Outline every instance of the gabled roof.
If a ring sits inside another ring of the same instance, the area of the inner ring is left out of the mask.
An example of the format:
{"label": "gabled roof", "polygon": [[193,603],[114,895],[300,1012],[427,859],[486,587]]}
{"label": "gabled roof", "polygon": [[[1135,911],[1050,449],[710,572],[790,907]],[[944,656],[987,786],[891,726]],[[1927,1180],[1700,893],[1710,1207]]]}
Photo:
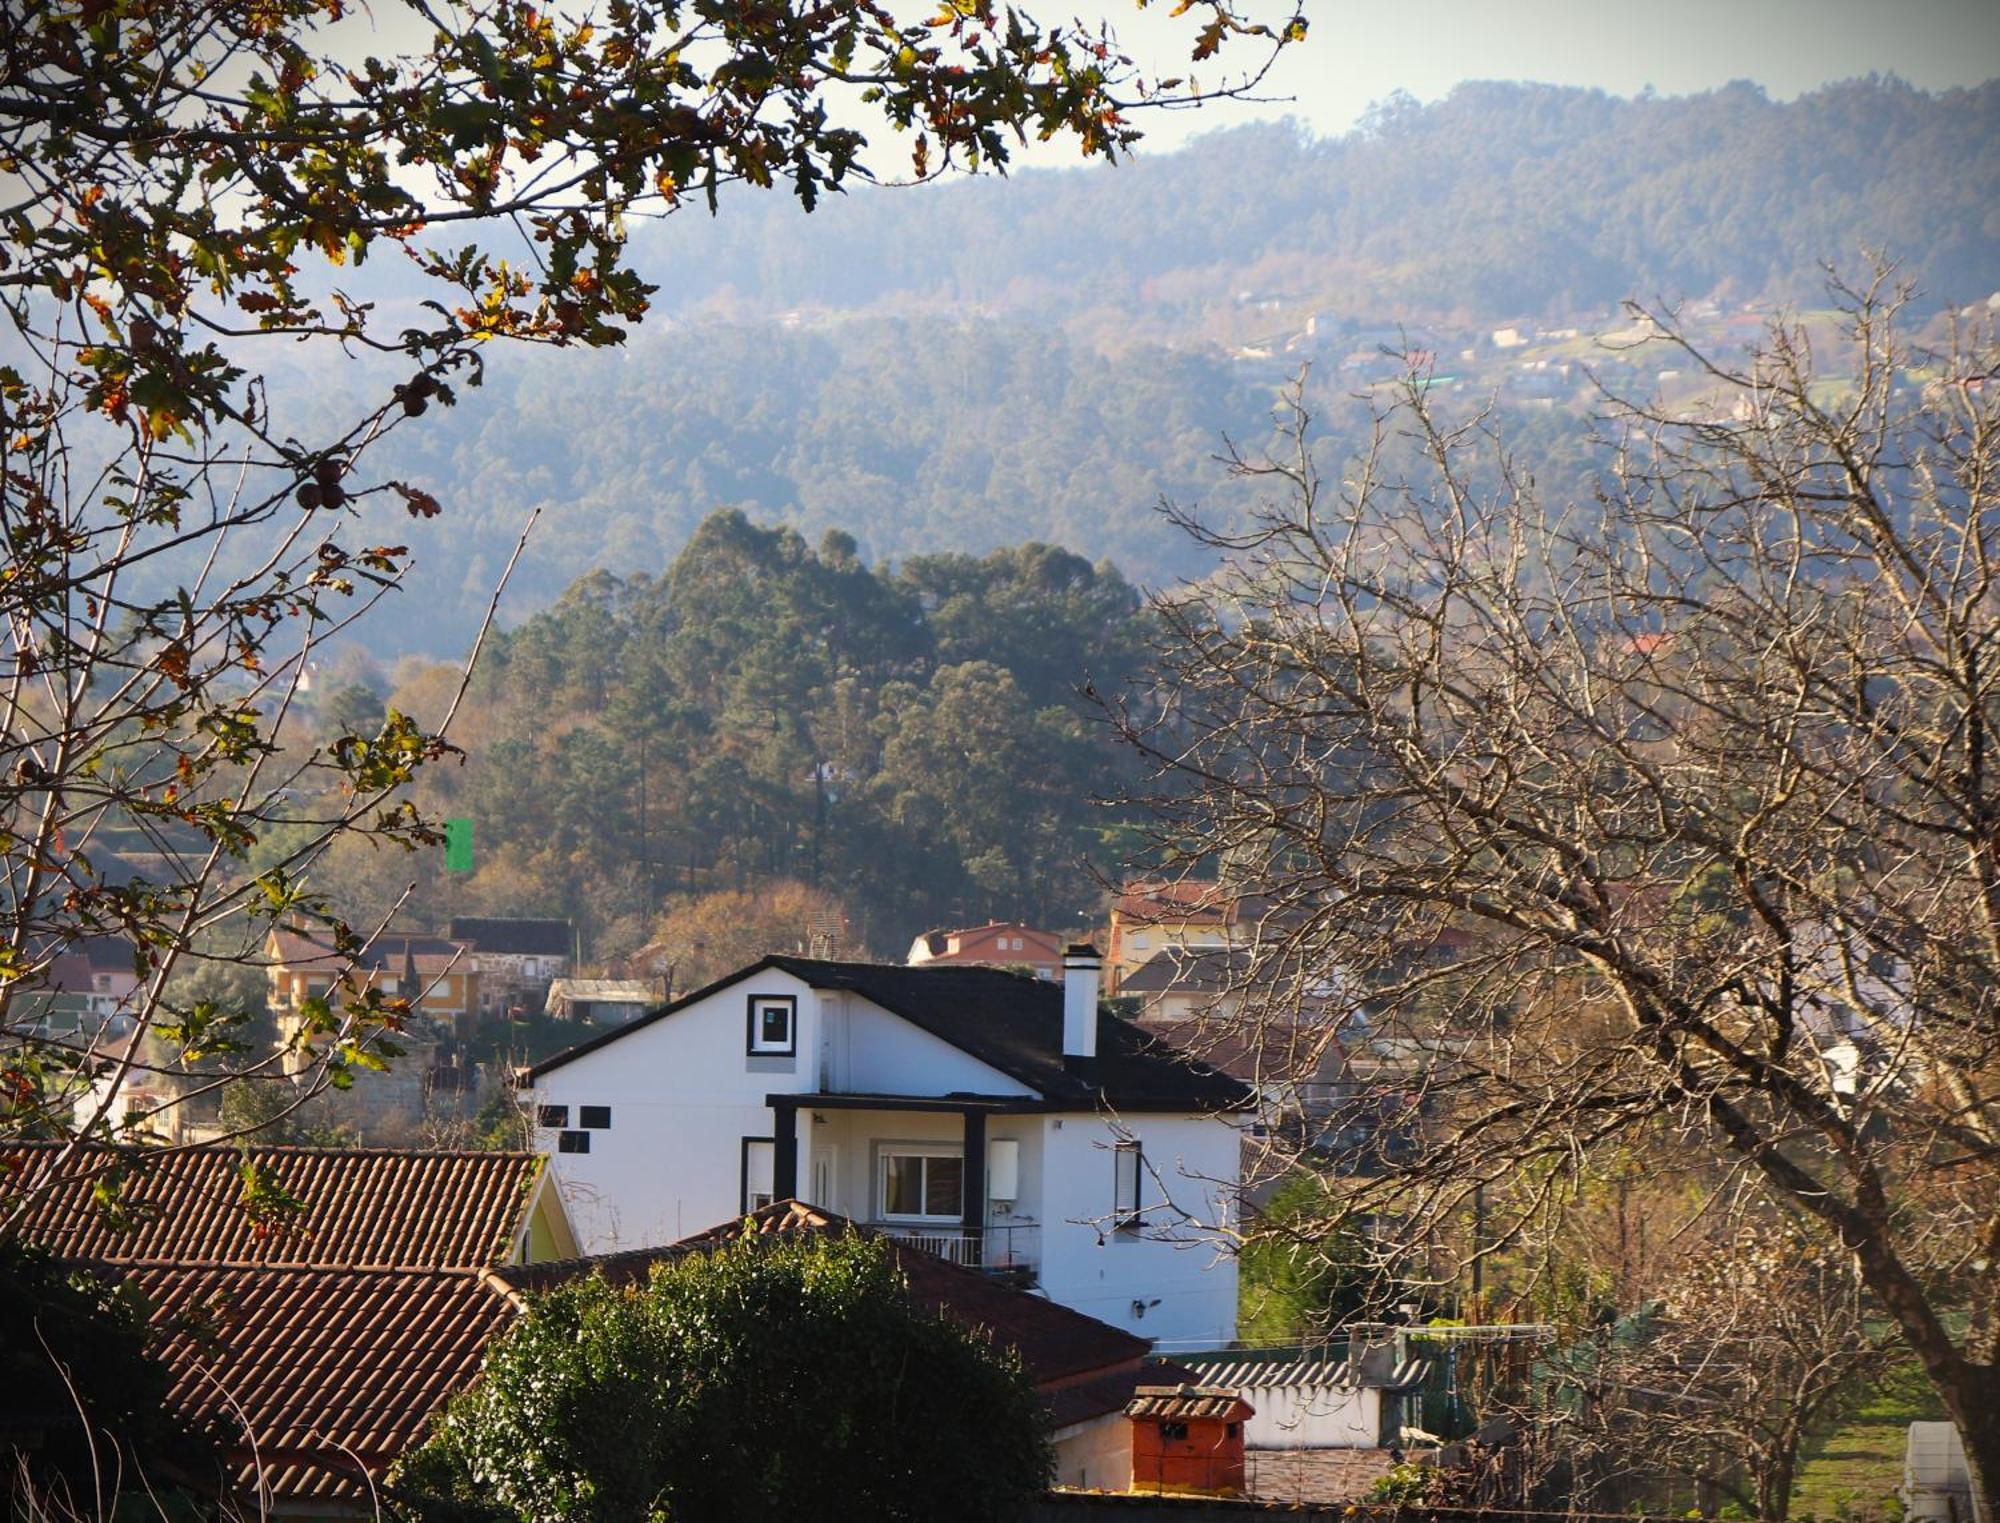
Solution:
{"label": "gabled roof", "polygon": [[523,1073],[529,1082],[729,987],[773,968],[789,974],[815,989],[853,992],[1036,1091],[1052,1105],[1083,1109],[1108,1105],[1121,1110],[1211,1111],[1244,1108],[1252,1098],[1241,1084],[1196,1059],[1170,1049],[1131,1023],[1099,1013],[1096,1058],[1081,1066],[1066,1062],[1062,1053],[1062,986],[1030,976],[983,966],[948,964],[905,965],[831,961],[773,954],[641,1018],[535,1064]]}
{"label": "gabled roof", "polygon": [[447,931],[450,938],[471,943],[476,951],[499,954],[538,956],[571,956],[574,950],[574,925],[570,920],[511,917],[461,917],[452,917]]}
{"label": "gabled roof", "polygon": [[519,1300],[485,1273],[459,1269],[145,1265],[117,1271],[143,1289],[166,1336],[155,1351],[173,1376],[167,1405],[189,1424],[213,1423],[229,1452],[234,1481],[244,1492],[286,1502],[368,1507],[389,1464],[424,1436],[431,1413],[476,1376],[489,1341],[508,1327],[519,1313]]}
{"label": "gabled roof", "polygon": [[[1015,1350],[1037,1385],[1059,1387],[1099,1372],[1135,1365],[1152,1347],[1149,1341],[972,1269],[962,1267],[891,1238],[888,1251],[908,1281],[911,1300],[949,1320],[988,1331],[996,1343]],[[536,1292],[595,1272],[614,1285],[644,1284],[654,1264],[716,1249],[749,1232],[764,1237],[853,1232],[866,1236],[879,1235],[838,1215],[797,1201],[782,1201],[668,1246],[565,1261],[497,1269],[494,1277],[522,1292]],[[1113,1410],[1131,1394],[1131,1379],[1102,1410]]]}
{"label": "gabled roof", "polygon": [[275,1186],[304,1204],[296,1216],[260,1227],[242,1203],[244,1153],[226,1146],[172,1150],[148,1159],[121,1195],[128,1225],[114,1226],[91,1200],[92,1186],[119,1157],[111,1148],[81,1148],[65,1162],[60,1144],[24,1144],[0,1151],[0,1194],[35,1191],[19,1233],[69,1261],[97,1264],[142,1288],[164,1337],[156,1352],[173,1377],[167,1404],[186,1423],[214,1422],[240,1487],[286,1504],[370,1512],[381,1476],[402,1451],[422,1437],[430,1412],[475,1376],[488,1341],[518,1315],[521,1300],[490,1271],[505,1260],[546,1176],[535,1154],[253,1147],[246,1155]]}
{"label": "gabled roof", "polygon": [[1243,985],[1256,969],[1257,950],[1249,947],[1188,947],[1168,946],[1157,951],[1120,980],[1120,993],[1127,994],[1175,992],[1213,995]]}
{"label": "gabled roof", "polygon": [[[0,1200],[17,1193],[36,1192],[19,1234],[67,1259],[110,1264],[308,1265],[480,1270],[506,1261],[535,1194],[545,1161],[533,1153],[419,1151],[216,1146],[171,1150],[146,1160],[121,1195],[131,1225],[115,1227],[92,1201],[93,1185],[117,1159],[111,1149],[85,1148],[60,1167],[60,1144],[17,1144],[0,1155]],[[266,1179],[303,1204],[303,1211],[279,1224],[261,1226],[244,1210],[242,1165],[247,1157]]]}

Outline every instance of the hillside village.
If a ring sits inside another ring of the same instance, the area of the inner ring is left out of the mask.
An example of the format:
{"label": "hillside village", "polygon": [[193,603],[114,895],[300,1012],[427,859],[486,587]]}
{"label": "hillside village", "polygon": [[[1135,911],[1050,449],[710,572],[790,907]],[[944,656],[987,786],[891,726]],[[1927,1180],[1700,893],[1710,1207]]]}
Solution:
{"label": "hillside village", "polygon": [[2000,10],[1940,5],[1877,18],[1772,0],[1711,27],[1629,1],[1340,13],[1298,0],[1190,0],[1076,17],[956,0],[931,13],[838,0],[463,5],[451,0],[49,0],[0,22],[0,1491],[11,1523],[1670,1523],[2000,1523],[2000,99]]}

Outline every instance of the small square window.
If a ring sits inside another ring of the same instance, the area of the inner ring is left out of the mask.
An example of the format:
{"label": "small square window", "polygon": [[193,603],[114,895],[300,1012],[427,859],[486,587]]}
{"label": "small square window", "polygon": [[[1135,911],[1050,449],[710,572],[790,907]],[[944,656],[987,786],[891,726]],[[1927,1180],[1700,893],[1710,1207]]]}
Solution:
{"label": "small square window", "polygon": [[1162,1438],[1168,1440],[1185,1440],[1188,1436],[1188,1424],[1183,1421],[1163,1421],[1159,1424]]}
{"label": "small square window", "polygon": [[557,1129],[567,1127],[569,1120],[569,1107],[565,1105],[540,1105],[537,1110],[537,1125],[544,1128]]}
{"label": "small square window", "polygon": [[579,1110],[579,1125],[586,1130],[602,1130],[611,1128],[611,1108],[607,1106],[582,1106]]}
{"label": "small square window", "polygon": [[590,1135],[587,1131],[567,1130],[559,1133],[558,1146],[559,1152],[569,1154],[586,1154],[590,1152]]}
{"label": "small square window", "polygon": [[763,996],[751,995],[748,1006],[747,1052],[754,1056],[789,1056],[796,1054],[796,999],[792,996]]}

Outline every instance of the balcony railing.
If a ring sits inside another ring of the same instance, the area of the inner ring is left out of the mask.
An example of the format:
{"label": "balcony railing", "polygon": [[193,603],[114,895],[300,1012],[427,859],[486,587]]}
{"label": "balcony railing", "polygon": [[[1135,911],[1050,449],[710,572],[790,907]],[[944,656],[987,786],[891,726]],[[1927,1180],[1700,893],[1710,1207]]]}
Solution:
{"label": "balcony railing", "polygon": [[883,1235],[959,1265],[1033,1282],[1039,1267],[1040,1225],[1025,1224],[970,1228],[946,1223],[872,1222],[869,1228]]}

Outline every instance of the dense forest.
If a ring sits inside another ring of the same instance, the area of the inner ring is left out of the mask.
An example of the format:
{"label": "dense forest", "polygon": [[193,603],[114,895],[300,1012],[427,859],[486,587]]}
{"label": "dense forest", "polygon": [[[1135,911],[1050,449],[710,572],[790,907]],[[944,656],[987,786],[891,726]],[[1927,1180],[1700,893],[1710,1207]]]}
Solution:
{"label": "dense forest", "polygon": [[656,236],[647,267],[671,313],[708,300],[763,309],[816,305],[848,309],[921,298],[962,307],[1075,312],[1103,304],[1186,331],[1213,300],[1272,285],[1340,309],[1428,319],[1459,310],[1501,318],[1608,308],[1629,295],[1726,293],[1739,299],[1814,300],[1820,259],[1850,257],[1863,242],[1902,250],[1923,286],[1965,299],[2000,282],[2000,83],[1933,96],[1894,80],[1867,78],[1776,103],[1748,82],[1696,96],[1623,99],[1596,90],[1518,83],[1468,83],[1432,106],[1391,97],[1349,135],[1319,139],[1282,124],[1217,132],[1178,152],[1098,170],[1037,172],[961,185],[933,197],[848,195],[804,220],[775,201],[706,221],[671,222]]}
{"label": "dense forest", "polygon": [[[414,877],[413,924],[464,911],[577,915],[594,959],[634,950],[656,931],[662,901],[792,883],[804,886],[845,947],[897,953],[932,924],[1017,914],[1060,927],[1084,923],[1099,907],[1098,869],[1113,870],[1122,848],[1116,817],[1095,804],[1126,766],[1080,689],[1086,680],[1117,691],[1141,668],[1147,623],[1138,595],[1115,570],[1045,544],[909,558],[888,571],[868,568],[850,536],[832,531],[816,546],[728,510],[708,517],[664,575],[592,573],[500,641],[479,669],[461,768],[441,763],[423,773],[424,803],[474,822],[478,867],[469,879],[445,878],[434,861],[353,848],[316,879],[358,917],[381,913]],[[456,678],[449,668],[409,666],[389,701],[426,713]],[[328,693],[321,712],[366,703],[354,686]]]}
{"label": "dense forest", "polygon": [[[1625,296],[1823,303],[1821,259],[1859,270],[1864,246],[1892,249],[1935,299],[1983,297],[2000,282],[2000,84],[1938,96],[1871,79],[1776,104],[1747,84],[1696,97],[1623,100],[1597,92],[1535,85],[1468,85],[1432,107],[1391,101],[1351,135],[1314,140],[1285,125],[1233,129],[1112,169],[1044,171],[941,187],[920,197],[865,191],[831,200],[808,221],[778,198],[725,197],[719,218],[687,215],[640,234],[656,312],[625,349],[605,355],[497,355],[482,386],[387,441],[384,461],[440,498],[450,553],[420,557],[412,595],[383,609],[366,636],[379,651],[459,655],[530,510],[542,515],[506,603],[510,618],[549,605],[573,580],[599,567],[621,577],[664,567],[715,507],[853,536],[867,562],[1041,540],[1112,561],[1145,585],[1203,572],[1207,562],[1153,513],[1162,496],[1227,513],[1238,505],[1213,457],[1224,440],[1264,438],[1277,386],[1307,364],[1335,454],[1358,441],[1366,416],[1350,399],[1368,380],[1344,362],[1409,337],[1452,357],[1503,322],[1582,325],[1564,393],[1510,404],[1505,425],[1550,490],[1588,492],[1578,445],[1592,375],[1653,380],[1588,341]],[[303,350],[271,383],[299,427],[348,415],[369,385],[385,393],[400,371],[318,363]],[[356,271],[357,289],[394,306],[393,266]],[[1504,388],[1500,374],[1463,376],[1467,407]],[[383,501],[382,532],[402,520],[399,500]]]}

